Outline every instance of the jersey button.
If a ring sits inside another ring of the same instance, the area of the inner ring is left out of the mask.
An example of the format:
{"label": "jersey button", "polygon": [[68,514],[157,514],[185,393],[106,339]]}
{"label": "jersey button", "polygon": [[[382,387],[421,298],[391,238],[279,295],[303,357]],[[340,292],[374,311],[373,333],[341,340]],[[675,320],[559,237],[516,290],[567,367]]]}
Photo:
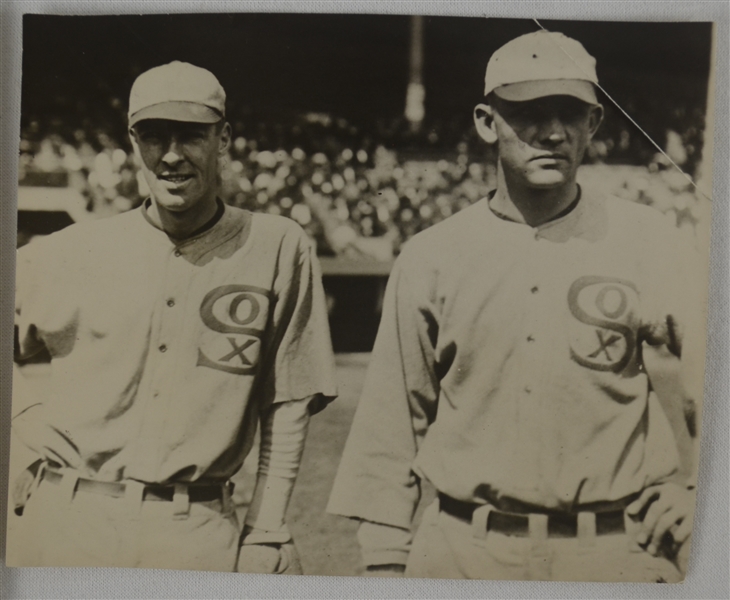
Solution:
{"label": "jersey button", "polygon": [[167,306],[169,307],[173,307],[175,306],[175,302],[174,299],[168,299],[167,302]]}
{"label": "jersey button", "polygon": [[532,390],[531,386],[527,385],[524,389],[526,393],[530,394]]}
{"label": "jersey button", "polygon": [[526,339],[527,339],[528,342],[534,342],[535,340],[534,336],[530,334],[531,335],[528,335]]}
{"label": "jersey button", "polygon": [[175,249],[174,254],[176,257],[180,257],[182,254],[180,250],[176,250]]}
{"label": "jersey button", "polygon": [[536,285],[531,288],[531,293],[536,294],[539,290],[538,286]]}
{"label": "jersey button", "polygon": [[167,348],[168,347],[164,344],[163,344],[158,347],[159,351],[163,353],[166,352]]}

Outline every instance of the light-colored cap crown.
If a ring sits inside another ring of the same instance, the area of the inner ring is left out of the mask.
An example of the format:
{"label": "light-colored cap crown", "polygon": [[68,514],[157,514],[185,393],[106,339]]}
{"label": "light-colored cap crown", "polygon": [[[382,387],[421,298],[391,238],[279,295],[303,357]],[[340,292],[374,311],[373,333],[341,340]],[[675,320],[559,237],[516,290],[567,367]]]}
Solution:
{"label": "light-colored cap crown", "polygon": [[541,30],[514,39],[495,51],[488,63],[485,79],[485,96],[493,92],[505,100],[524,101],[550,95],[570,95],[592,104],[597,103],[594,86],[598,81],[596,70],[596,61],[579,42],[560,33]]}
{"label": "light-colored cap crown", "polygon": [[152,69],[141,74],[134,82],[130,94],[128,118],[130,127],[143,119],[164,119],[189,122],[214,123],[225,117],[225,91],[217,79],[210,71],[185,62],[175,61]]}

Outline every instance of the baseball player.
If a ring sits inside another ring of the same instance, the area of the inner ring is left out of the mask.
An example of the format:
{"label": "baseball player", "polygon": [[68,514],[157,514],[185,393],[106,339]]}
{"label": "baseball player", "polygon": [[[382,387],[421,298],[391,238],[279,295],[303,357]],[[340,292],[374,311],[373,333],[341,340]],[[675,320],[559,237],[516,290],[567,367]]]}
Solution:
{"label": "baseball player", "polygon": [[[678,581],[682,576],[670,556],[691,533],[692,483],[678,478],[678,453],[671,427],[651,386],[643,356],[666,348],[679,355],[686,323],[689,255],[660,213],[578,186],[575,173],[604,113],[597,99],[595,61],[578,42],[560,34],[541,31],[516,38],[495,52],[486,69],[485,101],[475,108],[475,124],[482,139],[499,147],[497,187],[488,197],[410,240],[397,260],[388,284],[383,314],[369,372],[330,499],[328,511],[361,520],[358,536],[368,574],[453,578],[646,581]],[[426,509],[413,541],[410,530],[424,479],[434,485],[439,497]]]}
{"label": "baseball player", "polygon": [[[17,389],[13,432],[32,454],[24,463],[41,460],[34,478],[26,471],[15,488],[15,505],[22,515],[9,562],[18,565],[143,567],[252,572],[301,572],[284,517],[302,454],[309,417],[335,396],[332,353],[320,275],[313,247],[299,226],[291,220],[232,208],[217,198],[219,160],[229,148],[231,129],[225,118],[225,92],[212,72],[186,63],[173,62],[142,73],[132,87],[129,106],[130,137],[151,194],[141,208],[112,218],[72,226],[21,249],[18,258],[16,348],[19,364],[43,352],[51,356],[50,397],[20,403]],[[260,460],[253,500],[241,529],[232,503],[230,479],[251,449],[257,424],[261,424]]]}

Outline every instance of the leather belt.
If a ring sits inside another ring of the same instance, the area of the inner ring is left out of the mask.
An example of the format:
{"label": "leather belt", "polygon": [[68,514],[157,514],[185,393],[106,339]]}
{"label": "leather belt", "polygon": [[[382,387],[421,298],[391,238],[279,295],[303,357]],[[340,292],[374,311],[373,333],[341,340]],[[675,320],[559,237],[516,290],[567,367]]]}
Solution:
{"label": "leather belt", "polygon": [[[489,513],[487,521],[487,531],[493,531],[512,536],[521,537],[529,537],[529,516],[525,514],[509,513],[492,508]],[[556,537],[569,538],[578,537],[578,513],[556,512],[547,514],[548,524],[548,537]],[[440,510],[464,522],[471,524],[474,511],[482,505],[458,500],[439,492],[439,500]],[[623,509],[601,512],[595,512],[596,535],[618,534],[626,532]]]}
{"label": "leather belt", "polygon": [[[126,486],[124,482],[108,482],[79,478],[75,490],[79,492],[95,493],[112,497],[121,498],[125,496]],[[192,483],[186,485],[188,496],[190,502],[204,502],[224,499],[224,489],[227,484],[222,483],[212,484],[200,484]],[[172,502],[174,497],[175,485],[159,485],[151,484],[144,487],[142,501],[163,501]],[[59,484],[65,475],[47,467],[42,478],[52,484]]]}

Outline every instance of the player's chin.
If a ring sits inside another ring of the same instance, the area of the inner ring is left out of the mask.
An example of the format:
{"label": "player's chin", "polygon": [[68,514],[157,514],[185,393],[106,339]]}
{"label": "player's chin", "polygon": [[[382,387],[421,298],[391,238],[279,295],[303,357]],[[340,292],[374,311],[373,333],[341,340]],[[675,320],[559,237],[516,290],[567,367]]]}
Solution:
{"label": "player's chin", "polygon": [[537,189],[549,189],[559,187],[565,184],[568,180],[568,178],[562,170],[556,169],[546,169],[544,168],[527,173],[527,179],[530,186]]}
{"label": "player's chin", "polygon": [[184,213],[190,209],[196,202],[183,196],[177,196],[169,194],[155,196],[155,201],[159,207],[170,213]]}

